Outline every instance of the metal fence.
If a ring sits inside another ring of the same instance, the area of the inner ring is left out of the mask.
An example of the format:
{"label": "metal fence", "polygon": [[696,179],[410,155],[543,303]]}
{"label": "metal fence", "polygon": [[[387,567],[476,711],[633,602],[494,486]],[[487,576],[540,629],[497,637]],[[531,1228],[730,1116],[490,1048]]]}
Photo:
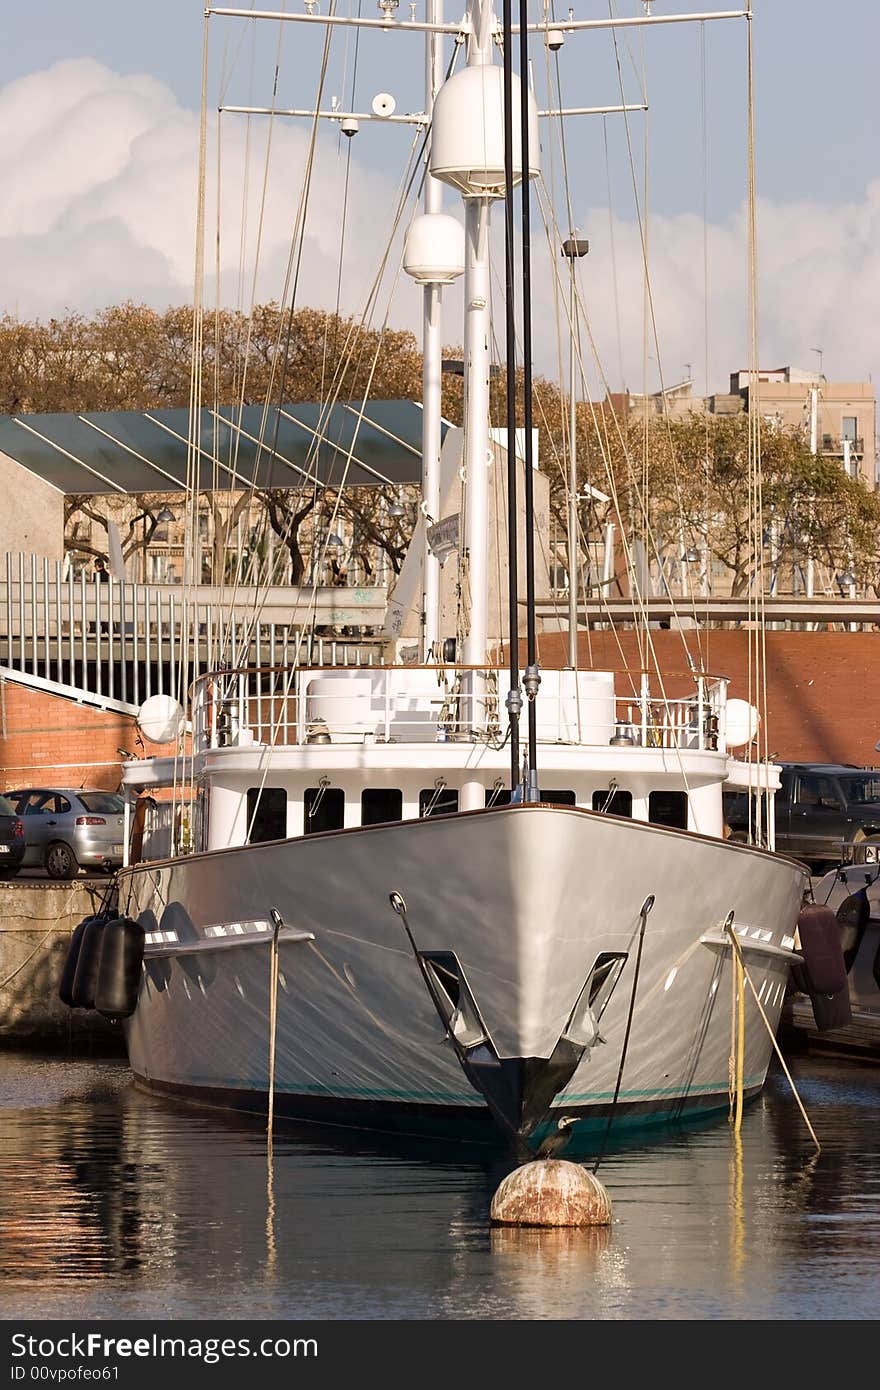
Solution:
{"label": "metal fence", "polygon": [[[375,590],[276,591],[257,617],[257,605],[266,596],[248,588],[236,592],[233,605],[219,606],[217,589],[191,590],[186,598],[178,585],[151,586],[108,579],[100,583],[85,575],[64,579],[61,564],[33,556],[7,554],[0,580],[0,666],[136,706],[155,693],[179,695],[181,664],[184,653],[189,681],[219,666],[284,666],[295,661],[302,665],[369,665],[379,660],[380,641],[359,640],[355,635],[384,613],[384,595]],[[319,635],[321,625],[352,630],[352,638]],[[310,625],[295,622],[297,612],[319,619]]]}

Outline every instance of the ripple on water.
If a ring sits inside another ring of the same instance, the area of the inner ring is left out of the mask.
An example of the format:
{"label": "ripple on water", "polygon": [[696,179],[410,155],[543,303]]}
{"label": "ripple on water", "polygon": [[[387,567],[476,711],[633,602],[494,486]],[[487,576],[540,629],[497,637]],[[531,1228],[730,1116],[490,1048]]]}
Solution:
{"label": "ripple on water", "polygon": [[395,1141],[305,1127],[277,1134],[270,1174],[260,1123],[159,1100],[135,1089],[122,1059],[69,1060],[0,1055],[0,1313],[41,1317],[213,1317],[221,1305],[224,1317],[381,1318],[875,1318],[880,1277],[880,1180],[875,1159],[880,1087],[861,1067],[799,1058],[795,1078],[824,1147],[817,1158],[784,1077],[774,1073],[761,1100],[746,1112],[740,1145],[725,1124],[678,1132],[633,1152],[608,1152],[600,1170],[613,1202],[613,1225],[600,1231],[539,1231],[488,1227],[490,1196],[509,1165],[475,1148]]}

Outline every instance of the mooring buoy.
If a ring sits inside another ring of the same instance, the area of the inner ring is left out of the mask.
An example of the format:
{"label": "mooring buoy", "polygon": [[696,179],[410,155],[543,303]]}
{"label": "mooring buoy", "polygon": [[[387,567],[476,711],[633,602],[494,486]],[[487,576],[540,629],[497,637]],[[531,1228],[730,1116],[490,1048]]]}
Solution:
{"label": "mooring buoy", "polygon": [[522,1165],[506,1176],[498,1186],[490,1206],[490,1219],[493,1224],[555,1227],[570,1226],[600,1226],[611,1224],[611,1199],[605,1188],[595,1175],[583,1166],[567,1160],[555,1159],[539,1159]]}

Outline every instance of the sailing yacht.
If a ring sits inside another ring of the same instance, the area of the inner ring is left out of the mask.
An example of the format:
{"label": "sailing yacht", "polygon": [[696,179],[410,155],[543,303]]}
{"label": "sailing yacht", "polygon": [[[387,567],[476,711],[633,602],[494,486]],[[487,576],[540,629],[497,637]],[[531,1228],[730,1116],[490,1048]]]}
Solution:
{"label": "sailing yacht", "polygon": [[[129,994],[104,1008],[124,1016],[132,1072],[144,1087],[193,1101],[338,1125],[537,1145],[564,1140],[587,1148],[681,1120],[728,1110],[732,981],[740,959],[756,991],[739,1014],[743,1093],[754,1098],[764,1083],[795,950],[795,930],[807,878],[803,866],[763,847],[726,840],[721,791],[733,783],[749,789],[770,828],[776,771],[732,756],[753,737],[724,680],[694,667],[673,699],[663,673],[538,668],[534,615],[534,467],[526,360],[525,429],[514,448],[515,404],[509,387],[507,449],[490,430],[490,214],[495,203],[505,207],[508,362],[517,352],[512,303],[519,294],[528,356],[529,285],[514,282],[514,190],[520,186],[526,242],[529,180],[539,169],[538,113],[533,94],[512,69],[516,40],[525,74],[529,40],[547,41],[548,22],[514,27],[507,2],[500,22],[489,0],[471,0],[463,20],[443,25],[437,0],[428,0],[425,19],[353,20],[421,34],[427,46],[426,157],[423,210],[410,226],[405,267],[424,287],[423,515],[409,554],[423,620],[418,660],[403,662],[392,634],[383,667],[228,667],[199,677],[190,688],[180,754],[126,764],[128,793],[174,787],[184,833],[118,874],[118,919],[101,930],[120,933]],[[465,425],[440,441],[438,316],[441,288],[464,272]],[[508,470],[507,635],[489,619],[488,462]],[[441,639],[441,590],[455,568],[469,598],[460,642]],[[444,187],[461,195],[464,226],[441,210]],[[467,56],[456,72],[443,61],[451,49]],[[451,486],[459,486],[460,513],[448,514]],[[521,608],[526,610],[525,653],[518,642]],[[334,108],[331,119],[356,123],[356,115]],[[525,602],[516,559],[525,555]]]}

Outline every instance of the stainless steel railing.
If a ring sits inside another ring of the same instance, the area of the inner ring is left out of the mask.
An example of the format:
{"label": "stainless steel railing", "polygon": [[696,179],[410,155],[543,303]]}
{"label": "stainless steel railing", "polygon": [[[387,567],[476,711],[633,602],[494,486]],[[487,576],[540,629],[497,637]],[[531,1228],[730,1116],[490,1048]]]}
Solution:
{"label": "stainless steel railing", "polygon": [[43,557],[7,554],[0,570],[0,666],[136,706],[154,693],[177,694],[183,654],[190,679],[226,660],[236,665],[286,664],[294,660],[303,665],[365,665],[378,659],[376,642],[318,636],[290,617],[311,611],[357,630],[359,624],[376,623],[383,612],[384,596],[375,590],[338,590],[313,594],[298,590],[273,591],[265,613],[255,620],[256,592],[239,589],[233,610],[221,603],[219,589],[191,590],[186,597],[179,585],[147,585],[109,580],[98,582],[87,576],[64,578],[61,563]]}

